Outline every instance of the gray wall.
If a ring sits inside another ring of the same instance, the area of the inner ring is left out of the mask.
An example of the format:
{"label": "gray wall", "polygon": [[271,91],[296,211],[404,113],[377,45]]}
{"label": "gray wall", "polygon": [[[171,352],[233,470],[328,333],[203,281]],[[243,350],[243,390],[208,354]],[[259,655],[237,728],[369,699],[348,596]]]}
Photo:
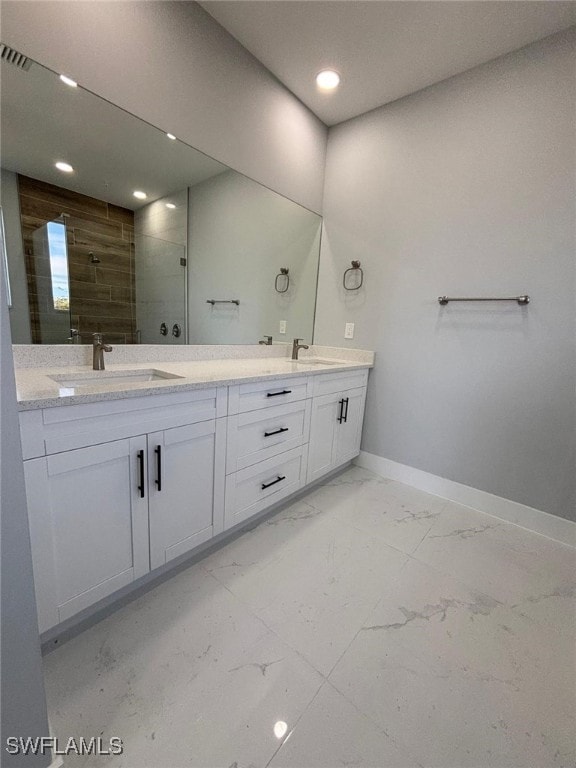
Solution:
{"label": "gray wall", "polygon": [[49,754],[37,756],[9,755],[5,750],[7,737],[36,737],[49,735],[35,600],[22,459],[11,348],[10,328],[6,300],[4,265],[0,258],[0,511],[1,571],[1,732],[0,751],[2,768],[45,766],[52,760]]}
{"label": "gray wall", "polygon": [[2,40],[46,66],[75,78],[80,84],[156,126],[170,132],[205,153],[317,212],[321,206],[327,128],[209,15],[193,2],[156,2],[91,0],[74,2],[2,0]]}
{"label": "gray wall", "polygon": [[[357,346],[377,350],[376,366],[370,380],[363,450],[568,518],[574,518],[574,413],[575,163],[574,140],[575,98],[574,28],[329,130],[324,210],[325,219],[315,341],[320,344]],[[512,295],[527,292],[533,300],[524,310],[515,304],[438,306],[436,296]],[[342,271],[356,257],[365,266],[365,287],[356,295],[345,295],[340,287]],[[357,323],[353,342],[343,340],[345,320]]]}
{"label": "gray wall", "polygon": [[24,344],[31,343],[31,335],[26,272],[21,229],[17,177],[14,173],[1,168],[0,185],[0,203],[3,209],[12,302],[9,312],[13,343]]}

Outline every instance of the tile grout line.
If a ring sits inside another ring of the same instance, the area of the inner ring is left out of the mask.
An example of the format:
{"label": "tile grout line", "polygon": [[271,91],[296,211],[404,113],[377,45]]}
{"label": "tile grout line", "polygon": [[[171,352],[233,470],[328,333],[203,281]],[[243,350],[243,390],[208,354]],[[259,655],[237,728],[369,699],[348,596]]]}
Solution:
{"label": "tile grout line", "polygon": [[[394,744],[399,751],[407,754],[411,760],[415,760],[407,749],[405,745],[399,745],[396,739],[392,736],[383,728],[381,724],[364,712],[341,690],[330,680],[327,680],[327,684],[350,705],[354,708],[360,717],[368,721],[373,728],[388,738]],[[425,768],[420,763],[416,761],[417,768]],[[394,768],[402,768],[402,766],[397,766]]]}
{"label": "tile grout line", "polygon": [[288,735],[278,746],[263,768],[268,768],[275,757],[293,733],[296,727],[304,715],[318,695],[328,680],[327,676],[319,670],[295,648],[286,640],[279,636],[276,631],[272,628],[248,605],[225,584],[203,566],[203,569],[224,589],[236,600],[241,604],[252,617],[256,619],[281,643],[291,649],[293,653],[297,656],[321,678],[321,682],[316,691],[297,718]]}
{"label": "tile grout line", "polygon": [[269,760],[263,768],[269,768],[269,767],[276,756],[292,735],[300,722],[315,700],[325,685],[329,684],[327,678],[324,678],[320,686],[314,695],[298,717],[286,738],[280,743]]}

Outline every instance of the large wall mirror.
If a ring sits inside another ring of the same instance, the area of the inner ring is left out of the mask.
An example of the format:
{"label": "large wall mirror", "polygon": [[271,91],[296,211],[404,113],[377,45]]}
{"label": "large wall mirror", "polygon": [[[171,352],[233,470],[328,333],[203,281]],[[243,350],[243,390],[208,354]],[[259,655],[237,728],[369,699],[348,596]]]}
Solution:
{"label": "large wall mirror", "polygon": [[1,45],[1,200],[11,291],[11,324],[13,343],[90,343],[93,332],[102,332],[110,342],[157,344],[253,344],[266,335],[285,342],[296,336],[312,340],[320,243],[321,217],[229,168],[35,62]]}

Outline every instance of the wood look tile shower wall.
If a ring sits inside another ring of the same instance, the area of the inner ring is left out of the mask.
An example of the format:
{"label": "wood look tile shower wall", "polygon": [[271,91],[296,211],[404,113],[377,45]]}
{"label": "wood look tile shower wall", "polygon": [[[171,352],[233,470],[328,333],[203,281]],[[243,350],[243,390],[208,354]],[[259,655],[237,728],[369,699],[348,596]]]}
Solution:
{"label": "wood look tile shower wall", "polygon": [[[42,283],[51,280],[48,259],[34,257],[32,237],[34,231],[62,214],[66,215],[70,288],[71,326],[88,335],[83,337],[83,342],[89,341],[89,334],[98,331],[107,335],[111,341],[133,343],[135,339],[134,213],[130,210],[31,178],[19,175],[18,180],[22,232],[24,244],[33,343],[42,343],[41,320],[48,319],[52,310],[43,299]],[[91,263],[90,251],[99,259],[99,263]]]}

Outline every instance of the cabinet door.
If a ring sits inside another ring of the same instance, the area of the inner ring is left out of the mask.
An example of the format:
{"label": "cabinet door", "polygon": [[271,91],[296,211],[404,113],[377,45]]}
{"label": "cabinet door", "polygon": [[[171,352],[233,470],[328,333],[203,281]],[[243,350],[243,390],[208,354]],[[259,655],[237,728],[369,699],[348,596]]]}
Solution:
{"label": "cabinet door", "polygon": [[340,394],[327,394],[313,399],[312,406],[307,482],[310,483],[321,477],[332,469],[334,465],[334,450],[336,435],[336,429],[339,425],[337,421],[338,417]]}
{"label": "cabinet door", "polygon": [[148,513],[144,469],[146,437],[137,437],[25,461],[25,470],[34,571],[40,630],[44,631],[128,584],[149,571],[148,534]]}
{"label": "cabinet door", "polygon": [[342,410],[342,420],[337,422],[335,437],[334,464],[338,466],[354,458],[359,455],[363,421],[366,388],[348,390],[339,395],[339,401],[344,403],[338,408]]}
{"label": "cabinet door", "polygon": [[359,454],[364,411],[366,387],[352,389],[337,393],[324,395],[313,398],[311,423],[307,483],[313,482],[337,467],[351,460]]}
{"label": "cabinet door", "polygon": [[225,472],[225,420],[219,419],[171,429],[148,435],[150,547],[151,568],[158,567],[198,546],[223,529],[223,500]]}

